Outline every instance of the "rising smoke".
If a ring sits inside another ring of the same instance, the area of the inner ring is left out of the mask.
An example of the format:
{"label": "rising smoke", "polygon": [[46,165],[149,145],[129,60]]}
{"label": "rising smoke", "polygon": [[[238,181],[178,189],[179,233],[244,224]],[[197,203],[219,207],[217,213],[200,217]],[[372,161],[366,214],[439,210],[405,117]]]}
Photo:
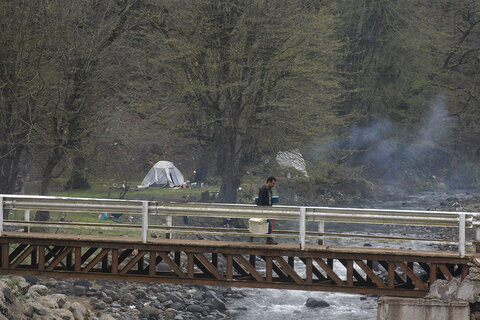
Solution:
{"label": "rising smoke", "polygon": [[332,142],[329,149],[340,148],[353,153],[348,164],[356,166],[367,166],[366,175],[378,183],[399,187],[409,179],[437,179],[438,171],[446,165],[444,161],[449,161],[442,146],[452,133],[452,120],[446,106],[446,97],[442,94],[438,94],[430,103],[427,111],[416,127],[408,127],[404,125],[395,124],[384,116],[378,116],[366,126],[355,126],[350,129],[350,133],[346,138]]}
{"label": "rising smoke", "polygon": [[443,94],[438,94],[431,103],[428,111],[419,128],[412,133],[412,129],[393,124],[387,118],[383,117],[377,119],[367,127],[353,127],[351,131],[351,137],[347,142],[347,147],[352,150],[368,150],[363,155],[365,160],[372,161],[376,163],[387,163],[390,161],[398,162],[398,161],[410,163],[420,160],[434,147],[440,142],[444,141],[448,137],[451,132],[450,118],[446,106],[445,98]]}

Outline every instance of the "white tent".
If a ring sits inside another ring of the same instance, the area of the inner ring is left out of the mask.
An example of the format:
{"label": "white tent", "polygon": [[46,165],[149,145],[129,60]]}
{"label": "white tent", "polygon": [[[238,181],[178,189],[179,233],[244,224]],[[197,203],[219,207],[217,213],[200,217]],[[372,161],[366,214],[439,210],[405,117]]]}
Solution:
{"label": "white tent", "polygon": [[138,188],[146,188],[151,186],[174,187],[182,186],[184,182],[184,178],[181,172],[176,168],[172,162],[166,161],[159,161],[152,167],[146,175],[141,184]]}

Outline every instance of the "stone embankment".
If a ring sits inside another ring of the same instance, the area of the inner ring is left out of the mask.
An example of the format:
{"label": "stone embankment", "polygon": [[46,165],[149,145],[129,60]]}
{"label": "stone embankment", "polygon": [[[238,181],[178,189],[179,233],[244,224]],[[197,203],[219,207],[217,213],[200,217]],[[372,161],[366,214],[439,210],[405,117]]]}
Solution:
{"label": "stone embankment", "polygon": [[29,319],[48,320],[86,320],[139,319],[146,320],[169,319],[181,320],[194,319],[231,319],[245,308],[241,307],[228,310],[225,303],[235,304],[235,300],[242,300],[244,295],[241,291],[229,288],[218,288],[195,286],[184,286],[108,281],[98,281],[45,278],[8,276],[0,280],[0,319],[17,320]]}
{"label": "stone embankment", "polygon": [[474,259],[470,265],[470,271],[466,278],[462,281],[456,278],[449,280],[436,280],[430,288],[428,295],[422,299],[387,297],[383,297],[379,299],[377,320],[391,320],[389,319],[404,320],[420,319],[427,320],[480,320],[480,259]]}
{"label": "stone embankment", "polygon": [[[418,299],[387,297],[379,298],[377,320],[384,320],[390,319],[405,320],[417,319],[432,320],[480,320],[480,259],[475,257],[469,265],[470,266],[469,273],[466,278],[462,281],[456,278],[449,280],[436,280],[432,285],[427,296],[422,299]],[[437,206],[428,210],[468,212],[480,212],[480,196],[472,196],[470,197],[454,197],[448,198],[443,201]]]}

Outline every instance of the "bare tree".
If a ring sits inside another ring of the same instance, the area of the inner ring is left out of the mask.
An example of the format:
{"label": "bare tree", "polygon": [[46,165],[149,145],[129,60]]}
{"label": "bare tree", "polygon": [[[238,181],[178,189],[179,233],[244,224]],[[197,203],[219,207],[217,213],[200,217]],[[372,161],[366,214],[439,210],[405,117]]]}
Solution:
{"label": "bare tree", "polygon": [[31,140],[32,131],[39,118],[39,111],[37,106],[45,101],[43,89],[44,85],[41,75],[41,70],[44,63],[44,51],[42,34],[37,32],[38,24],[41,20],[41,3],[34,1],[28,2],[0,2],[0,9],[0,138],[0,193],[12,193],[16,176],[21,168],[19,166],[21,157]]}
{"label": "bare tree", "polygon": [[65,160],[67,153],[71,157],[75,175],[75,170],[79,170],[78,165],[84,164],[82,152],[82,143],[88,137],[96,123],[97,107],[93,105],[93,98],[95,91],[95,86],[99,80],[96,76],[97,68],[101,60],[108,54],[108,50],[123,32],[130,11],[136,1],[112,1],[86,0],[79,2],[66,2],[58,1],[50,2],[45,9],[46,23],[45,28],[51,36],[46,40],[48,44],[48,58],[51,64],[51,68],[45,76],[49,95],[52,99],[45,106],[41,124],[38,126],[37,135],[38,140],[48,151],[47,159],[44,167],[40,194],[47,194],[50,181],[59,165]]}
{"label": "bare tree", "polygon": [[165,55],[158,60],[159,70],[164,76],[164,81],[174,88],[176,96],[171,96],[163,103],[177,114],[178,132],[195,138],[216,164],[217,174],[221,177],[219,198],[223,202],[235,202],[240,181],[248,166],[279,151],[300,146],[322,130],[334,123],[330,107],[335,97],[334,89],[337,85],[333,60],[337,43],[332,34],[331,26],[334,19],[327,6],[316,8],[303,6],[303,2],[268,1],[206,1],[169,1],[147,12],[154,29],[163,37]]}

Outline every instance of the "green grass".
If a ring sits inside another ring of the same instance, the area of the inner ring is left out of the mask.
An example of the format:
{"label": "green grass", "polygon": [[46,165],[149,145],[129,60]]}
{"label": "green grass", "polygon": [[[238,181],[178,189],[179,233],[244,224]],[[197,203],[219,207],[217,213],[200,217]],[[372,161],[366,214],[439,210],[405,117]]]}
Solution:
{"label": "green grass", "polygon": [[[202,188],[175,189],[169,188],[152,188],[137,190],[129,190],[123,199],[130,199],[156,201],[163,202],[182,202],[185,195],[189,202],[198,202],[202,200],[202,193],[207,193],[211,195],[219,191],[217,187],[206,187]],[[64,181],[61,179],[56,179],[52,181],[49,196],[62,196],[69,197],[118,199],[121,193],[120,184],[113,181],[99,181],[91,183],[91,188],[86,190],[73,190],[67,191],[63,189]],[[122,215],[119,222],[114,221],[111,219],[104,220],[100,219],[102,213],[56,212],[50,212],[50,221],[68,221],[82,223],[101,223],[102,225],[114,227],[120,223],[127,224],[128,214]],[[114,235],[141,236],[141,229],[125,229],[109,230],[77,228],[60,228],[32,227],[33,230],[50,233],[65,233],[87,235]],[[39,182],[29,182],[25,184],[26,194],[38,194],[39,186]],[[24,220],[24,211],[12,210],[9,215],[9,220]],[[150,220],[150,225],[164,225],[165,218],[155,217]],[[134,225],[141,225],[141,217],[138,215],[132,215]],[[31,211],[31,220],[35,220],[35,211]],[[135,186],[140,183],[129,183],[129,185]]]}
{"label": "green grass", "polygon": [[[134,186],[139,185],[141,182],[129,182],[128,185],[131,189],[125,194],[124,199],[131,199],[157,201],[172,202],[181,202],[183,195],[187,197],[188,201],[193,202],[199,202],[202,198],[202,193],[207,192],[211,195],[218,192],[219,188],[214,186],[213,187],[195,188],[180,189],[166,188],[151,188],[138,190],[134,190]],[[113,181],[97,181],[91,182],[91,188],[84,190],[64,190],[63,185],[63,179],[54,179],[52,182],[49,195],[54,196],[59,196],[70,197],[118,199],[122,192],[120,183]],[[39,182],[28,182],[25,186],[25,194],[38,194],[39,186]]]}

